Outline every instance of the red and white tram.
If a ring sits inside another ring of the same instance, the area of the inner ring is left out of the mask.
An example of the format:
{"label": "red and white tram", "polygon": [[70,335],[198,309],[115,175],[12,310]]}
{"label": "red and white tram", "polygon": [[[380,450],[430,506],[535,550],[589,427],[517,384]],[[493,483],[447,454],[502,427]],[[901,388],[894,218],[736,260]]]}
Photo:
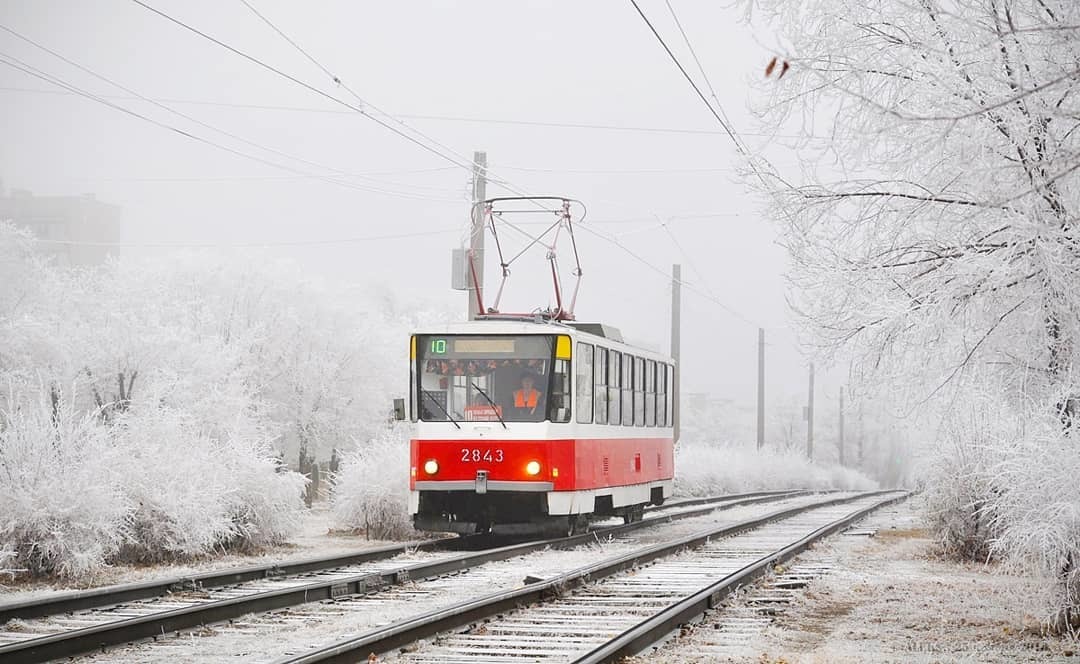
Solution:
{"label": "red and white tram", "polygon": [[591,516],[621,516],[627,521],[639,519],[646,504],[661,504],[673,491],[673,406],[674,364],[669,357],[625,344],[616,330],[596,324],[537,319],[490,317],[413,334],[411,341],[410,416],[416,426],[411,445],[410,510],[418,530],[463,532],[531,532],[542,530],[574,531]]}

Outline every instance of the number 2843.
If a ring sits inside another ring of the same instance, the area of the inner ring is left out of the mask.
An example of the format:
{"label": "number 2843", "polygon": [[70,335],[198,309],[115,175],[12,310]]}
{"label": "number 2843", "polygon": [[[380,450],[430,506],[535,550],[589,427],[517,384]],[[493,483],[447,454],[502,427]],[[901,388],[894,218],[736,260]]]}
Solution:
{"label": "number 2843", "polygon": [[461,448],[461,462],[481,462],[481,461],[498,463],[504,461],[504,455],[503,450],[499,449],[492,450],[490,449],[483,450],[475,448]]}

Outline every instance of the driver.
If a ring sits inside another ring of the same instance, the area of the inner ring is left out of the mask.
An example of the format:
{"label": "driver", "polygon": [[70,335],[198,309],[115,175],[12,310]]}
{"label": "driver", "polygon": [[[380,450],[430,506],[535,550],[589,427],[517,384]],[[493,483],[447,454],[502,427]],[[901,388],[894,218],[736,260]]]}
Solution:
{"label": "driver", "polygon": [[542,393],[535,388],[535,376],[531,373],[527,372],[522,374],[521,379],[521,388],[514,392],[514,408],[519,413],[535,414],[542,400]]}

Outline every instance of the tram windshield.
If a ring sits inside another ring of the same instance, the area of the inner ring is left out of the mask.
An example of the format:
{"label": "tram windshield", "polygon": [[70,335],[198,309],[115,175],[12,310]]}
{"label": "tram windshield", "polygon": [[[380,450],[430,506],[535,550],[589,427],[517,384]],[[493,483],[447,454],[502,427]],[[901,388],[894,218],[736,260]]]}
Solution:
{"label": "tram windshield", "polygon": [[443,421],[540,422],[546,419],[552,375],[554,335],[418,335],[416,339],[417,353],[415,402],[419,419],[425,421]]}

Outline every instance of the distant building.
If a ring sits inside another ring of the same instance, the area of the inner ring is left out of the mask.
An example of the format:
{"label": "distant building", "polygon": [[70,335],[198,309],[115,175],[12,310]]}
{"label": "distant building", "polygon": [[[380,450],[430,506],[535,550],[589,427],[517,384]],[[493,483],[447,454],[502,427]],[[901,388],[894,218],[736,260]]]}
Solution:
{"label": "distant building", "polygon": [[116,241],[119,230],[121,209],[117,206],[98,201],[92,193],[75,196],[36,196],[28,191],[15,189],[7,196],[0,186],[0,220],[13,222],[17,227],[28,229],[41,241],[40,247],[43,252],[54,256],[60,266],[82,266],[101,264],[111,251],[108,243]]}

